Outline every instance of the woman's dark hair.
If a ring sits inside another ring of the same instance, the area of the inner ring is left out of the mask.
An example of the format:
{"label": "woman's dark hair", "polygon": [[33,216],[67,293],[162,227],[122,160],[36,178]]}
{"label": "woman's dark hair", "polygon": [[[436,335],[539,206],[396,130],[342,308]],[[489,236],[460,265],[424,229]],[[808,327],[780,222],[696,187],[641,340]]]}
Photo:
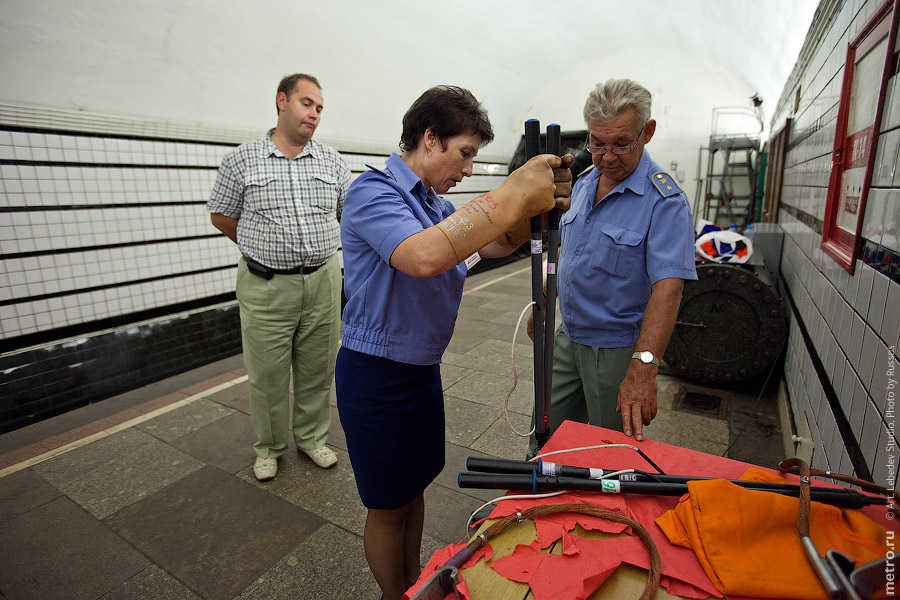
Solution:
{"label": "woman's dark hair", "polygon": [[443,147],[446,148],[445,139],[462,134],[476,134],[480,136],[482,147],[493,140],[494,134],[486,111],[470,91],[456,86],[436,86],[426,91],[416,100],[403,117],[400,147],[403,151],[414,151],[426,131],[431,128]]}

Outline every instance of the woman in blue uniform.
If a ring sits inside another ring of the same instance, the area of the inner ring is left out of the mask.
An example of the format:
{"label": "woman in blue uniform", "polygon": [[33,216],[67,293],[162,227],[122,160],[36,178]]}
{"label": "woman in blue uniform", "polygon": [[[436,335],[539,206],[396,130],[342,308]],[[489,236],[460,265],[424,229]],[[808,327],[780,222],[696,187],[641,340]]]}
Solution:
{"label": "woman in blue uniform", "polygon": [[342,245],[347,303],[343,314],[344,330],[335,373],[338,407],[361,500],[368,510],[364,539],[366,558],[386,600],[398,600],[418,576],[424,513],[423,491],[444,467],[444,414],[439,362],[453,332],[466,272],[465,259],[477,252],[486,257],[505,256],[528,238],[528,218],[567,203],[571,190],[570,157],[538,156],[510,175],[498,189],[484,194],[457,210],[440,196],[473,172],[473,161],[479,149],[494,138],[486,112],[470,92],[459,87],[441,86],[427,90],[404,115],[400,154],[391,154],[382,170],[371,168],[350,186],[342,213]]}

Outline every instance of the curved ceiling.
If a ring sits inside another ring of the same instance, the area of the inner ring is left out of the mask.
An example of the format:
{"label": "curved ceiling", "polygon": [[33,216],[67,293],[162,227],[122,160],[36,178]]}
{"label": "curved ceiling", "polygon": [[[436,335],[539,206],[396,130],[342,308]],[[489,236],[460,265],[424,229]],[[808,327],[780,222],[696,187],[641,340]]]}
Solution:
{"label": "curved ceiling", "polygon": [[796,59],[817,5],[817,0],[634,0],[627,3],[593,0],[552,3],[533,0],[346,0],[328,3],[291,0],[114,1],[6,0],[0,4],[0,101],[246,129],[263,129],[274,124],[274,89],[281,76],[298,71],[313,73],[322,81],[326,108],[317,136],[337,144],[355,142],[393,148],[399,138],[401,116],[413,100],[429,86],[445,83],[469,87],[488,109],[497,137],[482,154],[507,159],[515,148],[525,118],[560,123],[564,129],[582,129],[581,106],[593,84],[611,77],[630,77],[644,84],[654,95],[653,115],[660,124],[649,151],[664,166],[675,160],[692,177],[698,149],[709,136],[713,106],[750,107],[749,98],[758,93],[771,113]]}

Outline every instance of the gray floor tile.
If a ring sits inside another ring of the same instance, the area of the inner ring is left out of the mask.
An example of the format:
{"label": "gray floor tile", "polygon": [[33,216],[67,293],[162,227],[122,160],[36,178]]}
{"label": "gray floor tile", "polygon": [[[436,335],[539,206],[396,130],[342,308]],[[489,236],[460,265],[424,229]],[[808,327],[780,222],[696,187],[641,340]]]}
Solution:
{"label": "gray floor tile", "polygon": [[478,357],[469,356],[462,353],[458,353],[448,349],[444,353],[441,359],[442,369],[447,365],[459,367],[467,369],[473,369],[478,365],[479,361]]}
{"label": "gray floor tile", "polygon": [[[490,333],[496,329],[502,327],[499,325],[486,325],[482,323],[477,323],[479,327],[461,327],[459,325],[446,349],[458,353],[464,353],[482,343]],[[473,320],[471,323],[476,324]]]}
{"label": "gray floor tile", "polygon": [[346,451],[347,447],[346,438],[340,421],[339,412],[335,405],[331,407],[331,424],[327,444],[335,448],[339,448]]}
{"label": "gray floor tile", "polygon": [[695,437],[688,432],[673,424],[662,422],[658,423],[654,422],[652,425],[644,430],[645,438],[653,440],[660,441],[665,443],[695,450],[718,456],[722,454],[727,448],[727,444],[719,443]]}
{"label": "gray floor tile", "polygon": [[442,384],[444,391],[467,376],[470,372],[469,368],[458,366],[444,362],[440,367],[440,371]]}
{"label": "gray floor tile", "polygon": [[[491,286],[470,292],[464,297],[467,301],[475,298],[482,299],[480,306],[485,307],[491,306],[496,309],[501,309],[505,310],[511,301],[510,295],[494,291],[496,289],[495,284]],[[522,304],[522,309],[531,299],[530,295]]]}
{"label": "gray floor tile", "polygon": [[325,524],[247,587],[238,597],[242,600],[316,600],[349,599],[376,600],[380,594],[380,590],[366,562],[362,538],[331,524]]}
{"label": "gray floor tile", "polygon": [[207,466],[106,519],[105,524],[134,545],[154,562],[202,596],[213,600],[233,598],[324,523],[321,519],[261,489]]}
{"label": "gray floor tile", "polygon": [[[461,354],[450,351],[445,352],[442,358],[442,368],[448,365],[465,369],[466,373],[477,372],[491,373],[506,379],[511,383],[513,379],[513,371],[509,343],[505,354],[488,357],[484,357],[467,354]],[[531,386],[533,368],[530,351],[527,356],[516,355],[516,370],[519,382],[527,382],[522,385]],[[517,344],[517,348],[522,347]]]}
{"label": "gray floor tile", "polygon": [[[468,351],[464,354],[485,359],[494,359],[499,358],[501,362],[511,374],[511,343],[506,341],[493,339],[486,339]],[[516,351],[517,367],[519,370],[532,364],[533,351],[533,347],[532,343],[527,336],[519,336],[516,342]]]}
{"label": "gray floor tile", "polygon": [[515,381],[511,373],[507,376],[477,371],[473,371],[468,376],[446,390],[446,396],[450,396],[486,406],[496,410],[502,410],[509,395],[509,410],[530,415],[533,410],[534,400],[533,381],[520,376]]}
{"label": "gray floor tile", "polygon": [[96,517],[104,518],[202,467],[203,463],[194,458],[135,428],[131,428],[76,449],[34,466],[33,469]]}
{"label": "gray floor tile", "polygon": [[100,600],[200,600],[200,597],[173,577],[156,565],[152,565],[139,573],[108,593],[102,596]]}
{"label": "gray floor tile", "polygon": [[706,414],[683,410],[678,408],[661,409],[662,422],[671,422],[684,429],[686,433],[692,433],[700,439],[726,444],[729,442],[728,413],[727,405],[720,416],[711,416]]}
{"label": "gray floor tile", "polygon": [[329,391],[329,403],[333,406],[337,406],[336,397],[336,393],[334,385],[332,379],[332,386],[330,390]]}
{"label": "gray floor tile", "polygon": [[215,466],[230,474],[234,474],[253,465],[256,455],[252,447],[256,439],[252,428],[252,424],[249,416],[236,410],[231,413],[191,433],[172,441],[172,445],[207,464]]}
{"label": "gray floor tile", "polygon": [[205,398],[200,398],[184,406],[162,414],[137,426],[137,428],[150,434],[166,442],[170,442],[195,431],[234,412],[234,410]]}
{"label": "gray floor tile", "polygon": [[250,468],[237,475],[249,483],[301,508],[358,535],[362,535],[365,520],[366,510],[359,498],[348,454],[345,450],[333,448],[338,458],[338,463],[334,467],[324,470],[316,466],[305,456],[300,456],[292,449],[280,457],[278,473],[275,479],[264,482],[256,481]]}
{"label": "gray floor tile", "polygon": [[484,500],[492,499],[496,494],[489,491],[474,489],[460,489],[458,486],[458,477],[461,472],[466,472],[466,459],[472,456],[481,457],[488,456],[483,453],[476,451],[466,447],[448,443],[445,452],[445,467],[435,480],[434,484],[441,485],[452,490],[457,490],[463,493]]}
{"label": "gray floor tile", "polygon": [[[335,469],[321,470],[292,448],[279,460],[279,476],[262,484],[252,476],[253,436],[249,423],[248,383],[243,382],[125,431],[0,480],[0,598],[88,597],[93,598],[280,598],[377,600],[379,592],[366,563],[361,540],[366,514],[357,493],[332,390],[332,426],[328,441],[340,459]],[[527,259],[468,279],[467,291],[506,273],[519,272],[512,278],[464,295],[456,334],[442,361],[447,421],[446,466],[426,491],[426,520],[422,546],[423,565],[436,550],[466,537],[465,523],[471,511],[502,493],[494,490],[459,489],[456,480],[471,455],[523,460],[528,440],[512,432],[503,411],[503,401],[512,383],[510,348],[516,318],[530,298],[530,274]],[[771,466],[766,454],[782,450],[777,413],[770,397],[756,403],[757,389],[710,390],[662,373],[657,380],[660,416],[647,428],[648,437],[718,455],[737,439],[730,457]],[[510,419],[521,432],[530,430],[533,405],[532,346],[522,326],[515,341],[519,382],[510,402]],[[673,400],[687,389],[722,395],[727,420],[673,410]],[[36,562],[8,562],[6,557],[21,548],[35,548]],[[101,564],[95,579],[93,563]],[[100,523],[89,514],[106,518]]]}
{"label": "gray floor tile", "polygon": [[221,404],[247,414],[250,414],[249,401],[249,382],[245,381],[237,384],[208,396],[207,399]]}
{"label": "gray floor tile", "polygon": [[[490,456],[512,460],[524,460],[528,447],[528,437],[521,437],[512,430],[505,416],[501,414],[472,445],[471,448]],[[532,429],[531,417],[511,412],[509,418],[516,430],[522,433],[527,433]]]}
{"label": "gray floor tile", "polygon": [[68,498],[60,497],[52,501],[0,525],[0,586],[8,600],[29,600],[49,598],[80,600],[94,600],[151,565],[148,560]]}
{"label": "gray floor tile", "polygon": [[457,543],[467,537],[466,523],[469,516],[473,511],[483,504],[483,501],[458,491],[449,489],[440,485],[431,484],[425,491],[425,531],[430,535],[446,544]]}
{"label": "gray floor tile", "polygon": [[658,388],[657,401],[659,409],[671,409],[673,405],[673,399],[684,390],[684,381],[673,376],[660,373],[657,378],[657,384]]}
{"label": "gray floor tile", "polygon": [[446,441],[462,446],[469,446],[482,435],[488,426],[500,416],[500,412],[495,409],[476,403],[446,395],[444,401]]}
{"label": "gray floor tile", "polygon": [[777,411],[774,407],[769,411],[764,409],[748,412],[741,410],[732,410],[729,416],[729,450],[727,456],[734,459],[774,468],[785,458],[784,447],[779,419]]}
{"label": "gray floor tile", "polygon": [[[512,329],[515,325],[521,312],[522,308],[515,310],[510,310],[507,306],[500,310],[489,304],[485,304],[478,307],[461,307],[459,314],[459,318],[477,325],[485,329],[488,335],[496,333],[500,328],[496,326],[502,324],[503,328]],[[524,323],[527,318],[527,313],[523,320],[523,336],[524,334]]]}
{"label": "gray floor tile", "polygon": [[492,323],[487,319],[496,312],[486,307],[472,308],[467,308],[461,309],[469,315],[457,320],[454,328],[453,337],[461,336],[466,337],[471,335],[481,339],[486,339],[495,331],[500,329],[504,326],[498,323]]}
{"label": "gray floor tile", "polygon": [[[473,293],[468,291],[464,291],[463,299],[459,310],[463,310],[468,308],[477,307],[492,301],[492,299],[487,297],[478,295],[477,293]],[[472,279],[466,281],[466,289],[472,289],[475,285]]]}
{"label": "gray floor tile", "polygon": [[62,495],[60,491],[32,470],[28,469],[0,478],[0,524],[13,518],[26,513]]}
{"label": "gray floor tile", "polygon": [[722,450],[727,445],[729,438],[727,421],[675,410],[659,410],[656,417],[650,424],[644,428],[645,436],[651,439],[691,449],[700,450],[699,446],[708,447],[710,443],[722,446]]}

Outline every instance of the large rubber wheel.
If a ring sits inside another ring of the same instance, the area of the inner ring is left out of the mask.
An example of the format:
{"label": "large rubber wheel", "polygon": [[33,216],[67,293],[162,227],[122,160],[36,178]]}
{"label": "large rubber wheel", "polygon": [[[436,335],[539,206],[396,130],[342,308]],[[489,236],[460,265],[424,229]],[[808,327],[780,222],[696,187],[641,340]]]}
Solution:
{"label": "large rubber wheel", "polygon": [[682,377],[705,384],[722,384],[735,383],[752,377],[768,367],[778,358],[787,334],[786,319],[783,304],[774,289],[745,267],[713,263],[697,266],[698,280],[685,286],[676,324],[664,357],[667,366]]}

